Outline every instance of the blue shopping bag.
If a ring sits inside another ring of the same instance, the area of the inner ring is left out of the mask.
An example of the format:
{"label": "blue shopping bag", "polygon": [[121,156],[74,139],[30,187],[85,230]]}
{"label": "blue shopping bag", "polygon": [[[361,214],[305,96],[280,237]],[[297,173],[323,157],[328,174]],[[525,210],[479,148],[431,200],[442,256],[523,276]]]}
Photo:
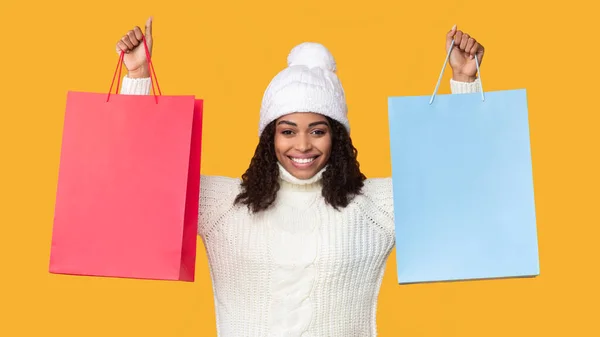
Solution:
{"label": "blue shopping bag", "polygon": [[432,96],[392,97],[388,99],[396,244],[398,284],[501,278],[530,277],[539,275],[539,263],[526,90],[506,90],[483,93],[436,95],[442,74]]}

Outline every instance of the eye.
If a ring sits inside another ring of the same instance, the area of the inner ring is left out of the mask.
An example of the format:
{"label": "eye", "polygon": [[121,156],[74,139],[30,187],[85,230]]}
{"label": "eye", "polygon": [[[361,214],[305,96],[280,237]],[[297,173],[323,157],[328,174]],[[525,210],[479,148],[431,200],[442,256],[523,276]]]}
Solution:
{"label": "eye", "polygon": [[280,133],[284,135],[290,135],[294,133],[290,130],[284,130]]}
{"label": "eye", "polygon": [[314,130],[311,132],[316,135],[325,135],[326,133],[326,131],[318,129]]}

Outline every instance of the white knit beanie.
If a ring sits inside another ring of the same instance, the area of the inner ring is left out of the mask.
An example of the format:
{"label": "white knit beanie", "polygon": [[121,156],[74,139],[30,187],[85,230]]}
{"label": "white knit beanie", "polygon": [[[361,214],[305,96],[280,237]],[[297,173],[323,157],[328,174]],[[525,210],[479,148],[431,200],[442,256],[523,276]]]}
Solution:
{"label": "white knit beanie", "polygon": [[306,42],[298,45],[292,49],[287,58],[288,67],[279,72],[272,80],[265,91],[261,106],[259,126],[259,137],[268,124],[284,115],[297,112],[309,112],[318,113],[329,117],[343,124],[348,131],[350,131],[349,122],[347,118],[347,108],[344,90],[336,74],[336,63],[331,53],[320,43]]}

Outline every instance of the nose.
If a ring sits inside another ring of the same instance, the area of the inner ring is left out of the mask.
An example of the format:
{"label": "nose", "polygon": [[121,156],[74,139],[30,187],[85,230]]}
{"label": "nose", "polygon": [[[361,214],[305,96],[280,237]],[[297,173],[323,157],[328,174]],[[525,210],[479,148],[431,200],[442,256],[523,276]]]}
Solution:
{"label": "nose", "polygon": [[296,146],[296,150],[301,151],[299,152],[304,152],[308,151],[312,149],[312,144],[310,141],[309,137],[306,135],[300,135],[297,138]]}

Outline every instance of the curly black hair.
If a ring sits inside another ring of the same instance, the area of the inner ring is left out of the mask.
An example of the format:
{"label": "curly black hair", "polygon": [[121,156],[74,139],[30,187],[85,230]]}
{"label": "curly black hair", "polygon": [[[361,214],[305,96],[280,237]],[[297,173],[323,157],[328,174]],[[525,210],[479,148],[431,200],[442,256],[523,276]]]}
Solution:
{"label": "curly black hair", "polygon": [[[358,151],[353,145],[352,141],[345,127],[339,122],[327,117],[331,129],[332,143],[331,154],[322,177],[322,194],[326,202],[338,211],[340,207],[346,207],[355,196],[360,194],[366,177],[360,170],[360,166],[357,159]],[[276,155],[274,145],[276,126],[276,120],[265,127],[248,168],[242,176],[242,191],[236,198],[234,203],[247,205],[250,210],[255,213],[268,209],[276,199],[280,186],[278,181],[279,175],[278,161]]]}

